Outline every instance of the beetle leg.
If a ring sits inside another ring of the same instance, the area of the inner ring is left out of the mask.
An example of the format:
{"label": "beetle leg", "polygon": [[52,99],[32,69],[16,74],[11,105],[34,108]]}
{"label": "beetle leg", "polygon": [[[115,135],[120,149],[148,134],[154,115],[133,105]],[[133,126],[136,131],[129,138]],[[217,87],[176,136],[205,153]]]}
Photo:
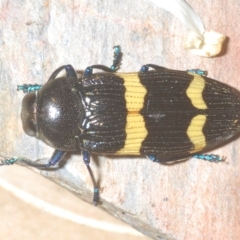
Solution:
{"label": "beetle leg", "polygon": [[[9,159],[5,159],[0,161],[0,166],[7,165],[12,165],[18,162],[21,162],[29,166],[37,168],[48,168],[55,165],[63,159],[66,153],[66,152],[58,150],[55,150],[52,156],[47,164],[41,164],[35,163],[26,159],[19,157],[14,157]],[[99,201],[99,189],[97,185],[92,171],[90,167],[90,156],[88,151],[84,150],[82,152],[83,156],[83,160],[88,169],[94,188],[93,203],[96,207],[100,202]]]}
{"label": "beetle leg", "polygon": [[69,78],[77,78],[77,76],[76,72],[72,66],[70,65],[66,65],[65,67],[66,73],[66,77]]}
{"label": "beetle leg", "polygon": [[193,157],[195,158],[204,160],[212,162],[217,162],[217,163],[221,161],[223,161],[226,159],[223,157],[218,156],[220,155],[208,154],[195,154]]}
{"label": "beetle leg", "polygon": [[[94,206],[96,206],[100,204],[99,198],[100,200],[99,193],[99,187],[97,185],[94,175],[90,166],[90,155],[88,151],[86,150],[82,150],[82,152],[83,160],[87,168],[91,178],[93,185],[94,188],[93,193],[93,201],[92,201]],[[79,135],[77,137],[76,135],[76,140],[77,148],[81,148],[83,144],[82,143],[82,135],[84,130],[80,129],[79,131]]]}
{"label": "beetle leg", "polygon": [[77,75],[74,69],[71,65],[64,65],[60,67],[53,72],[49,78],[48,81],[50,81],[56,78],[59,73],[63,70],[65,69],[66,71],[67,77],[72,77],[77,78]]}
{"label": "beetle leg", "polygon": [[141,73],[145,73],[148,72],[149,68],[153,68],[154,70],[159,71],[166,70],[166,68],[153,64],[145,64],[147,65],[143,65],[140,70]]}
{"label": "beetle leg", "polygon": [[[148,72],[149,68],[153,68],[154,70],[159,71],[166,70],[166,68],[153,64],[145,64],[147,65],[143,65],[140,70],[141,73],[145,73]],[[202,76],[207,76],[207,71],[206,71],[199,69],[191,69],[186,71],[189,73],[196,74]]]}
{"label": "beetle leg", "polygon": [[164,164],[165,162],[165,164],[168,163],[175,163],[185,161],[189,159],[189,157],[179,159],[178,157],[170,159],[165,160],[161,159],[160,161],[156,155],[147,155],[146,157],[153,162]]}
{"label": "beetle leg", "polygon": [[66,152],[58,150],[55,150],[51,158],[48,163],[47,165],[46,163],[46,167],[54,166],[55,164],[61,161],[64,157],[66,153]]}
{"label": "beetle leg", "polygon": [[[196,154],[191,157],[193,157],[199,159],[217,163],[221,161],[223,161],[226,159],[223,157],[218,156],[220,155],[208,154]],[[150,160],[154,162],[160,163],[164,163],[176,161],[181,160],[186,160],[185,158],[181,159],[175,158],[168,160],[159,160],[157,156],[155,155],[147,155],[146,157]]]}
{"label": "beetle leg", "polygon": [[160,163],[161,161],[154,155],[147,155],[146,157],[153,162],[155,162]]}
{"label": "beetle leg", "polygon": [[189,73],[196,74],[202,76],[207,76],[207,71],[206,71],[199,69],[191,69],[186,71]]}
{"label": "beetle leg", "polygon": [[[77,75],[74,69],[71,65],[63,65],[54,71],[49,78],[48,81],[55,79],[60,72],[65,69],[66,71],[66,77],[69,78],[77,78]],[[21,85],[18,85],[17,87],[17,91],[23,91],[24,93],[28,93],[33,92],[39,90],[42,86],[43,85],[33,84],[25,84]]]}
{"label": "beetle leg", "polygon": [[120,67],[121,61],[122,59],[122,55],[124,54],[122,54],[120,46],[114,46],[113,48],[114,50],[113,63],[111,67],[110,67],[112,71],[115,71],[119,69]]}
{"label": "beetle leg", "polygon": [[55,150],[52,155],[52,156],[48,162],[47,164],[38,164],[33,162],[27,161],[23,159],[22,162],[25,163],[30,166],[38,168],[48,168],[55,165],[63,159],[66,153],[66,152],[58,150]]}
{"label": "beetle leg", "polygon": [[84,72],[84,76],[88,76],[92,74],[93,70],[94,69],[98,69],[107,72],[113,72],[117,71],[120,67],[122,56],[122,54],[120,46],[114,46],[113,48],[114,50],[113,63],[111,67],[109,67],[102,65],[94,65],[87,67],[85,71]]}
{"label": "beetle leg", "polygon": [[39,164],[28,160],[20,157],[14,157],[9,159],[1,160],[1,162],[0,166],[7,165],[12,165],[18,162],[21,162],[29,166],[37,168],[48,168],[55,165],[57,163],[61,161],[64,157],[66,153],[66,152],[58,150],[55,150],[52,156],[47,164]]}
{"label": "beetle leg", "polygon": [[99,203],[99,189],[97,185],[95,180],[94,175],[91,168],[90,167],[90,155],[88,151],[84,150],[82,151],[83,159],[83,160],[88,170],[93,184],[94,190],[93,201],[93,205],[97,206]]}

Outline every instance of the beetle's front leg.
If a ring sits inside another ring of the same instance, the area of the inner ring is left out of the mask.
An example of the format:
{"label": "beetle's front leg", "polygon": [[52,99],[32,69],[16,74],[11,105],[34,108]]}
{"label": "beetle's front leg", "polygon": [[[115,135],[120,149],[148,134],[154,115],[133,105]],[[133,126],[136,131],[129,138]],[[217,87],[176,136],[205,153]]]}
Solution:
{"label": "beetle's front leg", "polygon": [[[21,162],[29,166],[37,168],[50,168],[50,167],[55,165],[59,162],[65,157],[66,153],[66,152],[58,150],[55,150],[52,156],[48,162],[47,164],[41,164],[35,163],[26,159],[19,157],[14,157],[9,159],[5,159],[0,161],[0,166],[7,165],[12,165],[18,162]],[[90,156],[88,151],[84,150],[82,152],[83,156],[83,160],[89,172],[94,187],[93,204],[96,206],[100,203],[99,200],[100,199],[99,194],[99,188],[96,183],[93,173],[90,167]]]}
{"label": "beetle's front leg", "polygon": [[29,166],[37,168],[48,168],[55,165],[63,159],[66,153],[66,152],[58,150],[55,150],[51,158],[50,159],[47,164],[39,164],[28,160],[24,158],[18,157],[14,157],[10,159],[7,159],[1,160],[1,162],[0,166],[7,165],[12,165],[18,162],[21,162]]}
{"label": "beetle's front leg", "polygon": [[[66,78],[77,78],[77,75],[74,69],[71,65],[63,65],[54,71],[49,78],[48,81],[54,80],[61,71],[64,70],[66,71]],[[28,93],[32,92],[37,91],[42,88],[42,85],[36,84],[26,84],[22,85],[18,85],[17,87],[17,91],[23,91],[24,93]]]}
{"label": "beetle's front leg", "polygon": [[51,75],[48,80],[49,81],[54,80],[61,71],[64,70],[66,71],[66,77],[69,78],[77,78],[77,75],[73,67],[69,64],[68,65],[64,65],[55,70]]}

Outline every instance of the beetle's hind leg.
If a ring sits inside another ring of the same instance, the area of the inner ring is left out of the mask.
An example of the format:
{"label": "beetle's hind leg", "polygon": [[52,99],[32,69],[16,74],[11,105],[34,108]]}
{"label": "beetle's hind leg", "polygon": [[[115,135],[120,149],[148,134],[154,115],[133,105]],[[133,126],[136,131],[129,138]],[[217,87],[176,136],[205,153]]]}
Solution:
{"label": "beetle's hind leg", "polygon": [[[143,65],[140,70],[140,73],[145,73],[149,71],[149,68],[151,68],[155,70],[156,71],[162,71],[167,70],[167,69],[161,66],[153,64],[145,64],[147,65]],[[186,71],[191,74],[196,74],[202,76],[207,76],[207,71],[206,71],[199,69],[191,69]]]}
{"label": "beetle's hind leg", "polygon": [[225,160],[225,158],[218,155],[210,154],[195,154],[195,155],[184,158],[179,159],[178,157],[166,160],[161,160],[155,155],[147,155],[146,157],[150,160],[154,162],[161,163],[165,163],[177,161],[183,161],[187,160],[192,157],[194,158],[203,160],[211,162],[215,162],[217,163]]}
{"label": "beetle's hind leg", "polygon": [[199,69],[191,69],[186,71],[189,73],[196,74],[202,76],[207,76],[207,71],[206,71]]}
{"label": "beetle's hind leg", "polygon": [[104,65],[94,65],[87,67],[85,71],[84,72],[84,76],[88,76],[92,74],[93,70],[94,69],[98,69],[107,72],[113,72],[117,71],[120,67],[122,56],[122,54],[120,46],[114,46],[113,48],[114,50],[113,63],[110,68]]}
{"label": "beetle's hind leg", "polygon": [[215,162],[217,163],[221,161],[225,161],[225,158],[223,157],[218,156],[220,155],[210,154],[196,154],[194,155],[193,156],[193,157],[198,159],[205,160],[211,162]]}
{"label": "beetle's hind leg", "polygon": [[160,159],[155,155],[147,155],[146,157],[153,162],[164,164],[165,162],[165,164],[168,163],[175,163],[180,161],[180,162],[188,160],[190,157],[180,158],[182,159],[180,159],[176,157],[177,158],[167,159]]}

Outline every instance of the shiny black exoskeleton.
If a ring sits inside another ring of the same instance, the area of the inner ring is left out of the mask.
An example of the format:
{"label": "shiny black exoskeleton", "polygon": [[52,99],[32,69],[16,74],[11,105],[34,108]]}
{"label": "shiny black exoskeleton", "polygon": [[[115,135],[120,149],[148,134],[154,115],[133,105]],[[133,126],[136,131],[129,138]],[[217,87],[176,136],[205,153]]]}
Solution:
{"label": "shiny black exoskeleton", "polygon": [[[77,81],[77,76],[72,76],[74,77],[52,79],[40,89],[42,90],[29,93],[23,98],[21,117],[24,131],[30,136],[33,136],[41,140],[50,146],[56,149],[60,149],[63,151],[75,151],[79,149],[74,138],[81,134],[81,126],[80,124],[83,120],[85,111],[81,99],[79,85]],[[65,66],[72,71],[74,71],[71,66]]]}

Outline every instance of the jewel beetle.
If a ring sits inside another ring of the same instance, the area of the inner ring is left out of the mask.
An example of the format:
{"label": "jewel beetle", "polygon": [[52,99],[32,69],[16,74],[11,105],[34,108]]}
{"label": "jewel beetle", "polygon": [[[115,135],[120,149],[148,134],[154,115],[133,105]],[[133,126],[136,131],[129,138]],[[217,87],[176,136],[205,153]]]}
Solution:
{"label": "jewel beetle", "polygon": [[[30,136],[34,136],[55,149],[54,153],[47,164],[38,164],[22,158],[4,159],[0,165],[7,165],[20,161],[35,167],[51,167],[64,158],[65,152],[81,151],[86,165],[90,173],[94,187],[94,194],[93,201],[96,205],[99,201],[99,190],[89,165],[90,161],[90,153],[125,155],[143,155],[156,162],[169,162],[194,156],[200,159],[218,162],[224,159],[216,155],[202,154],[240,133],[240,92],[229,86],[207,77],[205,72],[197,69],[186,71],[173,70],[151,64],[144,65],[139,72],[127,73],[116,73],[121,61],[122,53],[119,46],[115,46],[113,64],[110,68],[102,65],[94,65],[87,68],[82,75],[78,77],[72,65],[64,65],[53,72],[46,84],[42,85],[28,85],[18,86],[18,90],[22,90],[27,93],[23,99],[21,115],[23,130]],[[67,71],[65,77],[56,77],[63,70]],[[93,69],[99,69],[103,72],[93,73]]]}

